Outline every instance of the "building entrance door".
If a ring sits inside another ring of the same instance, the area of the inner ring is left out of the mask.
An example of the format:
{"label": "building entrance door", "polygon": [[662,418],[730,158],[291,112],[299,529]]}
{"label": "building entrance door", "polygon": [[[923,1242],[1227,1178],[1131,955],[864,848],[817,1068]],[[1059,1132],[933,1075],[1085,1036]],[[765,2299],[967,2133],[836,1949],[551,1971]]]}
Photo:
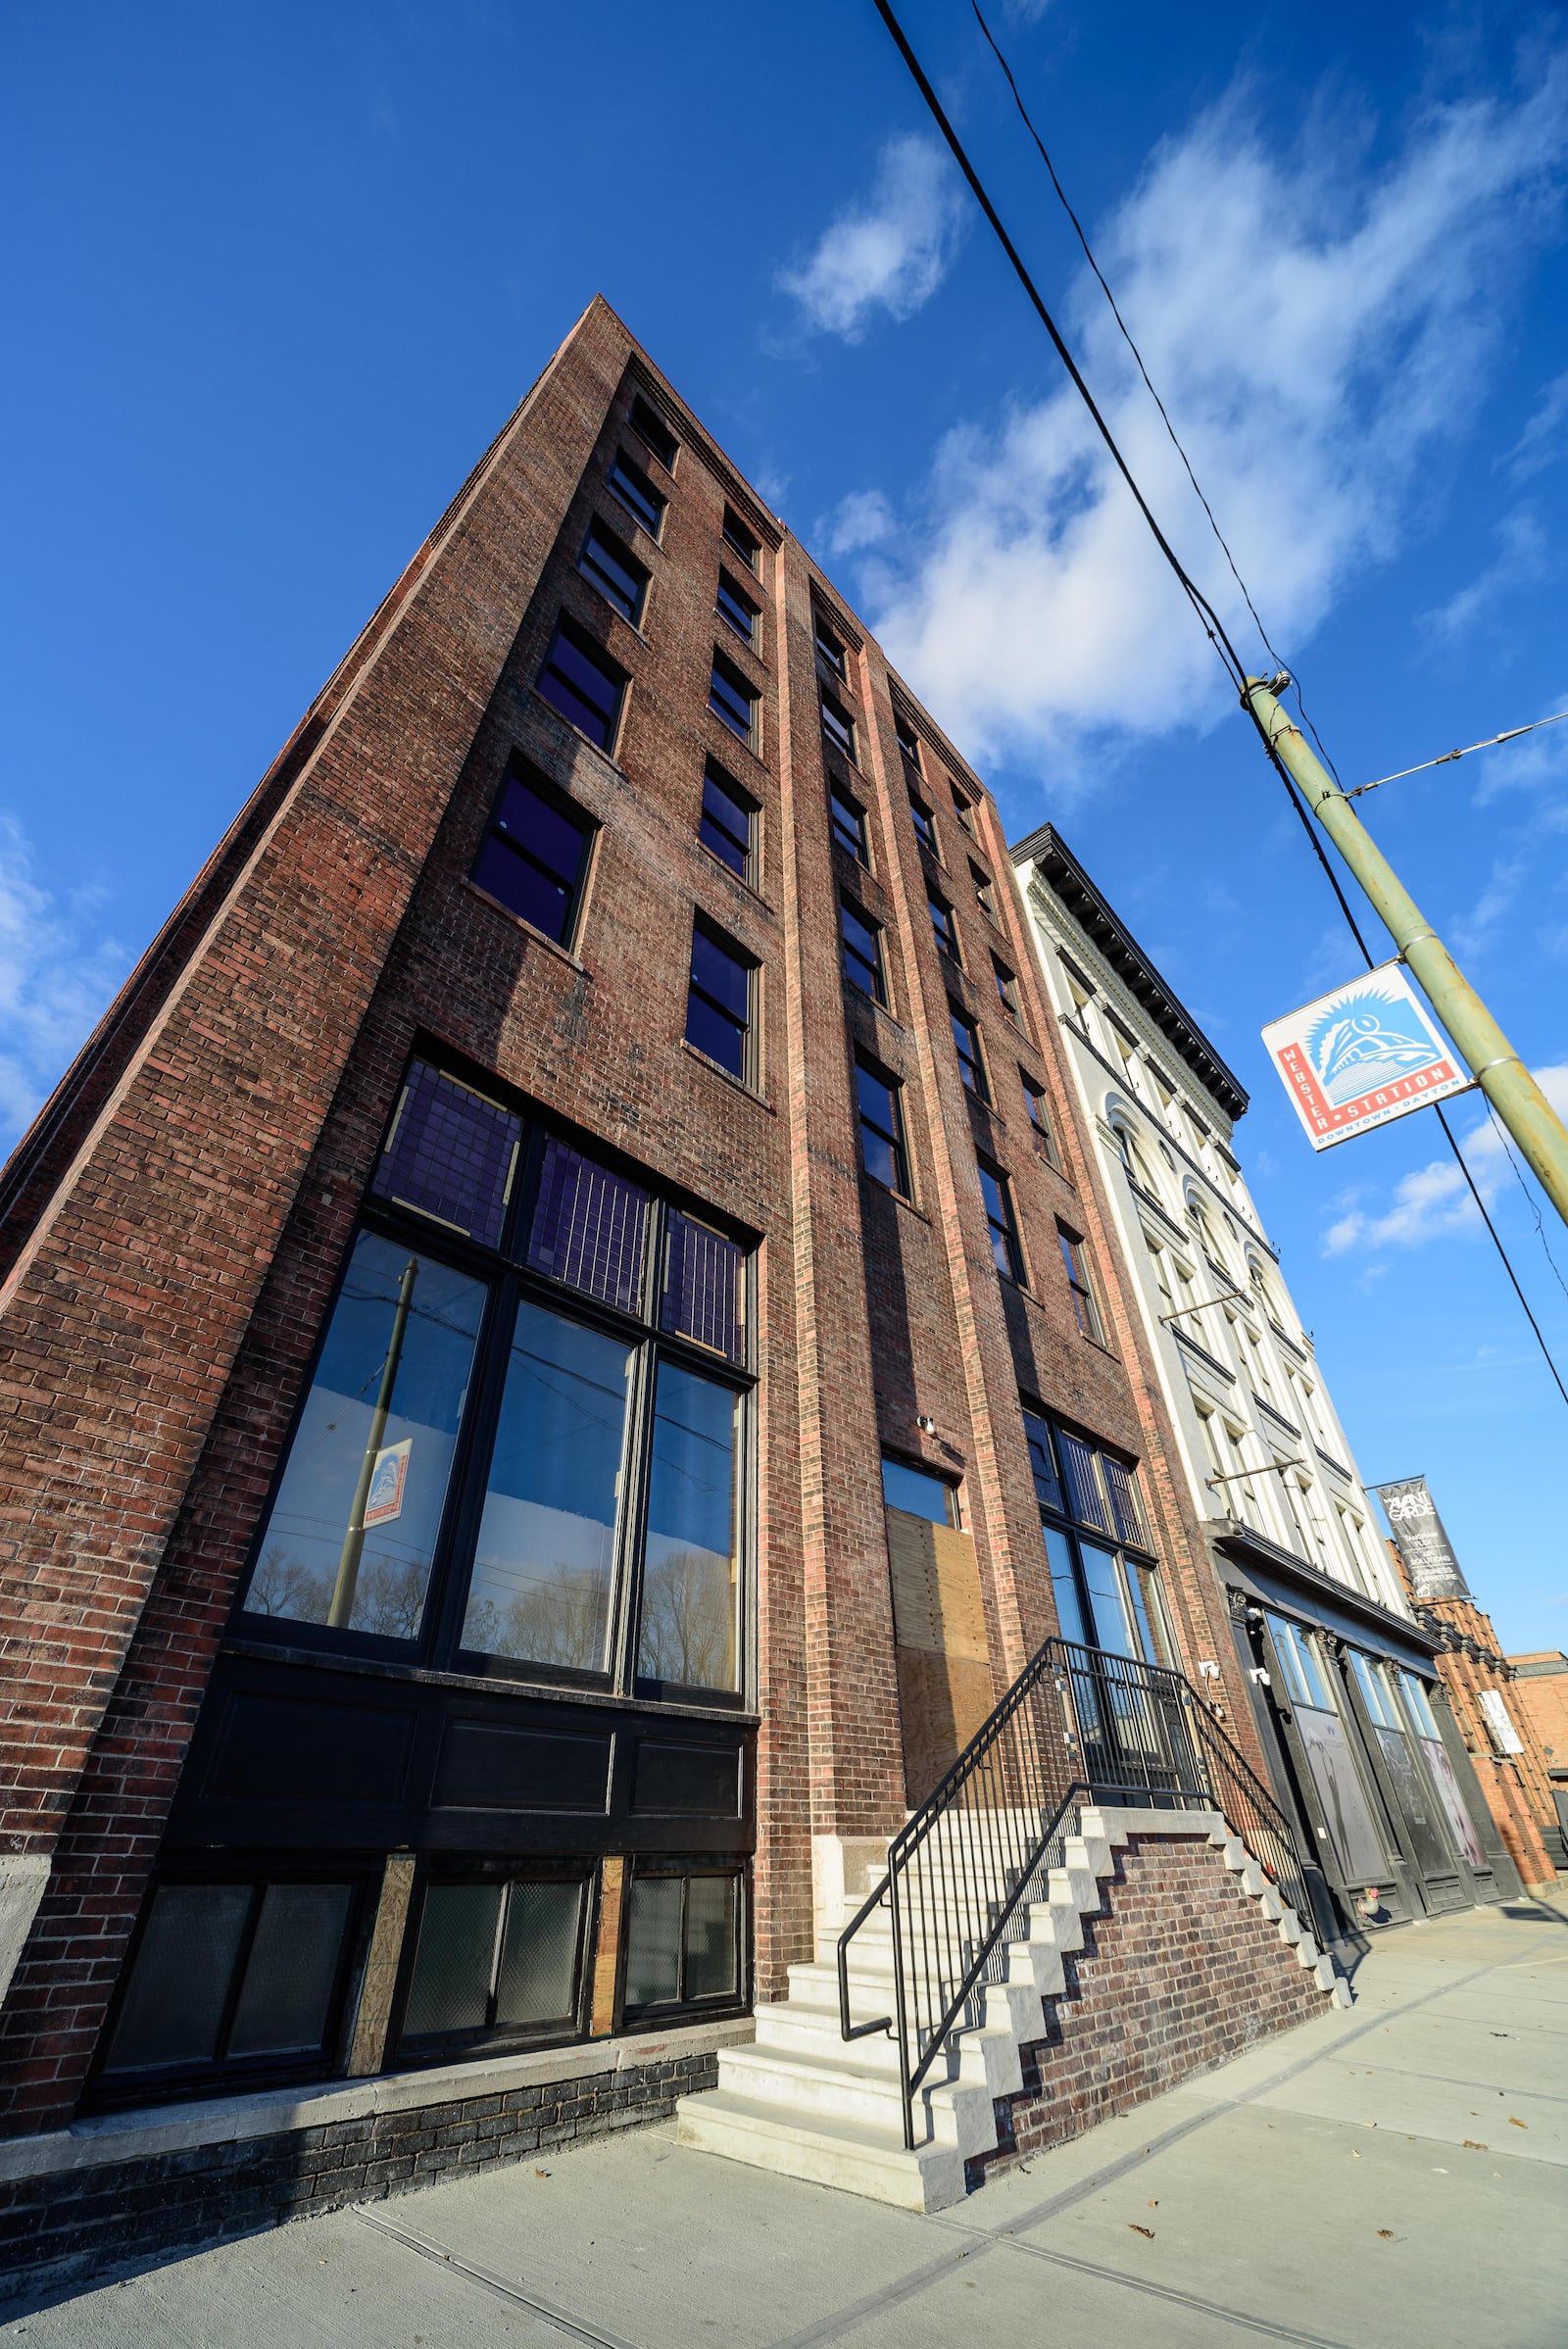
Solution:
{"label": "building entrance door", "polygon": [[907,1802],[912,1809],[924,1800],[989,1717],[996,1703],[973,1538],[959,1527],[956,1490],[942,1480],[891,1459],[883,1461],[886,1523]]}

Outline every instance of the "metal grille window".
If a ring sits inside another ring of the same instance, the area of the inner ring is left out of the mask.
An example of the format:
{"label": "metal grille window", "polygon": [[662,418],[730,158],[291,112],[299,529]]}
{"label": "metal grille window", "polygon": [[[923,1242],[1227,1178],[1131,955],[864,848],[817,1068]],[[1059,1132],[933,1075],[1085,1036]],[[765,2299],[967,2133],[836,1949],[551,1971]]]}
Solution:
{"label": "metal grille window", "polygon": [[678,451],[678,443],[674,434],[662,417],[658,415],[646,399],[639,395],[633,401],[630,413],[630,424],[666,472],[673,472]]}
{"label": "metal grille window", "polygon": [[531,770],[513,771],[505,781],[472,872],[473,884],[558,944],[571,944],[595,827],[591,818],[564,795]]}
{"label": "metal grille window", "polygon": [[909,1197],[907,1163],[901,1100],[902,1087],[868,1064],[857,1060],[857,1084],[863,1170],[876,1181],[901,1197]]}
{"label": "metal grille window", "polygon": [[865,810],[836,782],[830,790],[830,819],[834,839],[861,865],[868,865]]}
{"label": "metal grille window", "polygon": [[585,1877],[460,1882],[432,1881],[425,1885],[402,2020],[401,2046],[416,2051],[483,2038],[510,2041],[571,2031],[578,2018],[589,1885]]}
{"label": "metal grille window", "polygon": [[939,950],[956,964],[961,964],[957,934],[952,907],[936,892],[928,891],[928,905],[934,932]]}
{"label": "metal grille window", "polygon": [[842,640],[818,611],[813,612],[813,636],[816,653],[833,674],[842,680],[847,676],[846,649]]}
{"label": "metal grille window", "polygon": [[628,1908],[625,2004],[629,2013],[673,2006],[721,2005],[741,1995],[740,1941],[742,1887],[737,1872],[652,1873],[639,1866],[633,1878]]}
{"label": "metal grille window", "polygon": [[719,573],[716,595],[716,609],[719,614],[748,646],[755,646],[760,609],[724,570]]}
{"label": "metal grille window", "polygon": [[1076,1320],[1083,1335],[1101,1344],[1104,1343],[1102,1322],[1092,1283],[1086,1243],[1058,1224],[1058,1240]]}
{"label": "metal grille window", "polygon": [[1062,1635],[1134,1659],[1164,1666],[1177,1663],[1135,1468],[1025,1404],[1022,1416]]}
{"label": "metal grille window", "polygon": [[1024,1277],[1022,1253],[1017,1231],[1009,1179],[1004,1171],[982,1158],[978,1162],[980,1182],[987,1215],[993,1257],[999,1272],[1011,1281],[1021,1283]]}
{"label": "metal grille window", "polygon": [[921,770],[921,758],[919,737],[913,723],[903,710],[895,707],[894,715],[896,737],[902,754],[917,773]]}
{"label": "metal grille window", "polygon": [[666,1276],[661,1325],[739,1363],[745,1356],[745,1253],[734,1241],[680,1211],[670,1210],[666,1243]]}
{"label": "metal grille window", "polygon": [[1034,1145],[1039,1155],[1059,1170],[1061,1162],[1047,1110],[1044,1089],[1033,1080],[1026,1071],[1020,1068],[1019,1075]]}
{"label": "metal grille window", "polygon": [[511,1192],[522,1131],[522,1120],[461,1082],[423,1062],[414,1062],[405,1082],[373,1179],[373,1189],[385,1197],[492,1247],[498,1244]]}
{"label": "metal grille window", "polygon": [[694,925],[685,1035],[687,1042],[741,1081],[749,1081],[751,1070],[755,963],[699,919]]}
{"label": "metal grille window", "polygon": [[830,695],[823,693],[820,702],[821,723],[826,740],[853,765],[857,759],[855,723],[848,711]]}
{"label": "metal grille window", "polygon": [[648,1193],[552,1136],[547,1140],[527,1254],[530,1268],[629,1312],[637,1309],[641,1291],[648,1204]]}
{"label": "metal grille window", "polygon": [[558,628],[537,682],[537,690],[564,716],[608,755],[612,750],[626,678],[625,673],[576,629],[564,619]]}
{"label": "metal grille window", "polygon": [[710,758],[705,769],[699,838],[704,846],[740,878],[749,882],[753,877],[754,846],[757,807],[717,762]]}
{"label": "metal grille window", "polygon": [[650,575],[621,540],[596,519],[590,528],[578,565],[579,571],[632,625],[640,625]]}
{"label": "metal grille window", "polygon": [[887,998],[882,956],[880,928],[867,920],[850,901],[844,899],[841,903],[840,923],[844,972],[851,984],[879,1003],[886,1005]]}
{"label": "metal grille window", "polygon": [[756,732],[759,696],[742,672],[715,648],[711,665],[709,702],[710,710],[748,747],[756,748]]}
{"label": "metal grille window", "polygon": [[952,1029],[963,1084],[980,1101],[989,1102],[990,1097],[977,1026],[965,1014],[950,1003]]}
{"label": "metal grille window", "polygon": [[608,476],[610,488],[656,543],[661,536],[666,502],[637,463],[621,448],[612,463]]}

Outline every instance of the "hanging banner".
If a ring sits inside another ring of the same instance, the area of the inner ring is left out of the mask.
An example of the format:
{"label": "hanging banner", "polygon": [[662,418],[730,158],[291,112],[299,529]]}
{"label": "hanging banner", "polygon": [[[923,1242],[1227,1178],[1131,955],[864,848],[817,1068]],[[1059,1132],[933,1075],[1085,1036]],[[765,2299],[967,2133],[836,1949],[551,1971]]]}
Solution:
{"label": "hanging banner", "polygon": [[1400,964],[1396,960],[1262,1028],[1262,1038],[1314,1150],[1318,1151],[1469,1087],[1471,1081]]}
{"label": "hanging banner", "polygon": [[1410,1580],[1415,1600],[1469,1597],[1468,1588],[1424,1478],[1417,1477],[1367,1488],[1378,1494]]}

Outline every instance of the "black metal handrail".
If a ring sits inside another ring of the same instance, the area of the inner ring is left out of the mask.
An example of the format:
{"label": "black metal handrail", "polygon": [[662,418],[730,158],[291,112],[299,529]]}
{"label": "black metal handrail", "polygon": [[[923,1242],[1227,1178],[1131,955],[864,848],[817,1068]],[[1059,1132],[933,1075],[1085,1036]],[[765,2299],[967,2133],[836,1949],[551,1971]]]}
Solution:
{"label": "black metal handrail", "polygon": [[[1288,1822],[1275,1801],[1182,1674],[1053,1638],[1042,1647],[970,1743],[890,1845],[887,1874],[841,1933],[837,1952],[841,2031],[846,2041],[885,2031],[898,2043],[906,2145],[914,2148],[914,2095],[986,1975],[1018,1907],[1061,1861],[1078,1806],[1089,1801],[1215,1809],[1303,1922],[1311,1921],[1304,1881]],[[851,2016],[850,1958],[855,1937],[885,1908],[891,1933],[895,2013],[856,2023]]]}

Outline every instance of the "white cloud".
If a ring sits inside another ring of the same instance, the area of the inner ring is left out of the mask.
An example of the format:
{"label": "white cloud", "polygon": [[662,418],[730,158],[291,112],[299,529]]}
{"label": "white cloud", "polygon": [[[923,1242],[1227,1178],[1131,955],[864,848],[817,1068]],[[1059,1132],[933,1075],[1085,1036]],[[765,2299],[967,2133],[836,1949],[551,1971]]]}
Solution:
{"label": "white cloud", "polygon": [[[1355,1248],[1370,1250],[1385,1247],[1414,1247],[1453,1233],[1481,1229],[1481,1221],[1462,1171],[1447,1154],[1398,1180],[1387,1204],[1370,1210],[1359,1203],[1359,1194],[1352,1192],[1340,1201],[1343,1210],[1324,1236],[1321,1252],[1330,1257]],[[1512,1178],[1501,1134],[1486,1116],[1459,1138],[1464,1158],[1490,1209],[1500,1186]],[[1541,1066],[1534,1073],[1553,1107],[1568,1119],[1568,1063]]]}
{"label": "white cloud", "polygon": [[63,904],[35,883],[27,841],[13,818],[0,813],[0,1151],[10,1148],[63,1072],[73,1053],[90,1031],[123,973],[128,959],[119,945],[99,933],[96,922],[102,892],[80,891]]}
{"label": "white cloud", "polygon": [[1494,608],[1513,589],[1539,581],[1547,568],[1548,541],[1538,517],[1529,507],[1519,506],[1503,516],[1495,528],[1501,550],[1492,563],[1443,606],[1425,614],[1425,622],[1437,634],[1456,644],[1490,620]]}
{"label": "white cloud", "polygon": [[1545,386],[1516,444],[1502,460],[1516,483],[1530,478],[1558,461],[1568,446],[1568,433],[1563,429],[1568,423],[1568,371],[1564,371]]}
{"label": "white cloud", "polygon": [[811,327],[858,342],[878,311],[899,322],[913,315],[935,292],[945,276],[965,221],[963,190],[948,155],[931,137],[903,133],[884,145],[869,199],[843,212],[830,225],[804,266],[780,272],[777,284],[800,304]]}
{"label": "white cloud", "polygon": [[[1391,163],[1369,171],[1350,140],[1315,135],[1310,151],[1292,161],[1257,133],[1253,99],[1239,92],[1155,152],[1142,180],[1096,241],[1118,299],[1278,643],[1298,646],[1322,620],[1346,577],[1393,552],[1426,494],[1436,446],[1472,412],[1509,276],[1545,224],[1568,139],[1568,51],[1549,60],[1527,99],[1483,98],[1427,111]],[[1071,387],[1063,385],[992,427],[960,427],[939,448],[902,568],[876,557],[863,581],[880,637],[945,721],[975,755],[1061,753],[1095,729],[1159,735],[1178,722],[1210,723],[1230,705],[1220,669]],[[1083,279],[1070,300],[1071,339],[1130,464],[1241,644],[1256,642],[1170,445],[1097,289]]]}
{"label": "white cloud", "polygon": [[838,555],[856,553],[883,543],[895,534],[896,524],[889,502],[880,491],[855,492],[843,499],[828,522],[823,533],[829,552]]}

